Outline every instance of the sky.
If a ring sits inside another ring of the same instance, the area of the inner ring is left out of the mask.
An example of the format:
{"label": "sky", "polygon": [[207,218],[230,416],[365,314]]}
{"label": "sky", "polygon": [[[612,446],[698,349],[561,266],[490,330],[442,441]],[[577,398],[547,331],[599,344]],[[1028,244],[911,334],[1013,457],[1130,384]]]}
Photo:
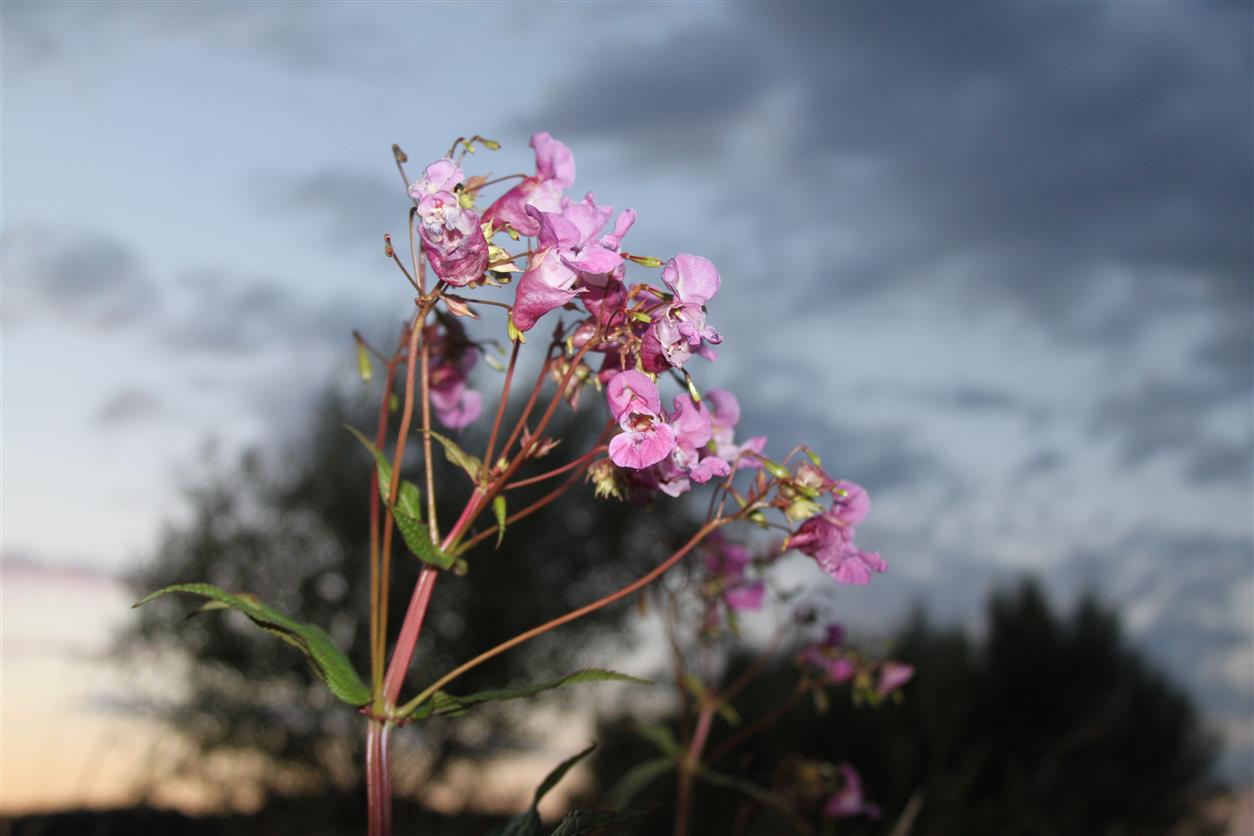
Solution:
{"label": "sky", "polygon": [[[990,587],[1032,571],[1064,602],[1089,589],[1120,609],[1131,638],[1192,692],[1229,744],[1225,773],[1248,786],[1254,778],[1254,286],[1250,229],[1254,216],[1254,6],[1243,2],[1077,3],[253,4],[4,3],[2,23],[2,451],[5,749],[54,715],[12,720],[30,671],[58,656],[66,705],[99,703],[73,673],[124,608],[75,605],[66,578],[108,580],[149,554],[162,523],[183,513],[179,489],[194,480],[206,446],[229,452],[294,433],[317,390],[353,375],[352,329],[388,334],[412,300],[381,254],[384,231],[403,236],[407,203],[388,148],[397,141],[417,163],[440,156],[455,136],[480,132],[506,147],[474,161],[497,174],[530,170],[529,134],[545,129],[572,147],[580,171],[573,192],[640,213],[629,239],[633,253],[708,255],[724,277],[709,314],[725,342],[702,378],[740,393],[746,426],[782,451],[803,440],[822,453],[829,470],[867,486],[875,507],[859,538],[885,555],[891,571],[865,589],[835,589],[831,607],[853,623],[890,623],[918,600],[943,617],[974,625]],[[79,627],[48,640],[49,622]]]}

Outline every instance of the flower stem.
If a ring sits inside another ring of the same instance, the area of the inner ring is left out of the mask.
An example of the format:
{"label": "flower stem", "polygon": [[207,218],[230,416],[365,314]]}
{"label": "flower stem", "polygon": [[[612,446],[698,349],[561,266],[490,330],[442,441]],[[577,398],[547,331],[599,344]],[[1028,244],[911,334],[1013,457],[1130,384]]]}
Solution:
{"label": "flower stem", "polygon": [[372,717],[368,721],[366,756],[367,797],[368,803],[368,836],[392,836],[390,752],[389,742],[391,726],[388,722]]}

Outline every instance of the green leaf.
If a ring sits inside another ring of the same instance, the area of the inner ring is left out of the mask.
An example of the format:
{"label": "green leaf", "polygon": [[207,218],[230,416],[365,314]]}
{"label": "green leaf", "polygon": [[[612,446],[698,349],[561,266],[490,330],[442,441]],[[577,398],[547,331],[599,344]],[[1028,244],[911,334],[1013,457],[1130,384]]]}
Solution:
{"label": "green leaf", "polygon": [[502,495],[498,495],[493,500],[492,506],[498,527],[497,548],[501,545],[506,530],[507,512],[506,498]]}
{"label": "green leaf", "polygon": [[467,453],[453,440],[437,432],[428,430],[427,432],[443,446],[446,457],[448,461],[466,471],[472,480],[477,481],[482,464],[480,459]]}
{"label": "green leaf", "polygon": [[368,383],[372,379],[373,371],[369,353],[363,344],[357,343],[357,352],[358,372],[363,382]]}
{"label": "green leaf", "polygon": [[597,747],[595,742],[585,749],[562,762],[549,773],[537,788],[533,796],[532,809],[536,808],[546,794],[558,784],[568,771],[593,752]]}
{"label": "green leaf", "polygon": [[456,559],[454,555],[448,553],[438,547],[432,540],[430,531],[419,517],[411,515],[402,509],[399,502],[396,506],[392,507],[393,517],[407,547],[414,555],[424,562],[446,570],[452,567]]}
{"label": "green leaf", "polygon": [[251,595],[234,595],[207,583],[188,583],[169,586],[149,594],[132,606],[137,607],[168,593],[178,592],[196,595],[211,600],[207,608],[230,608],[241,612],[260,627],[298,648],[306,655],[315,671],[327,684],[337,698],[354,706],[364,705],[372,699],[370,689],[356,672],[346,655],[335,646],[330,637],[323,629],[315,625],[297,622]]}
{"label": "green leaf", "polygon": [[428,527],[422,522],[420,489],[409,480],[400,480],[396,504],[390,503],[391,466],[386,456],[368,439],[352,426],[344,425],[375,457],[381,498],[391,511],[397,527],[408,549],[422,561],[437,566],[442,569],[449,569],[456,559],[442,550],[433,542]]}
{"label": "green leaf", "polygon": [[500,828],[494,830],[492,836],[540,836],[542,824],[537,811],[538,805],[542,799],[565,775],[571,768],[597,748],[595,743],[591,746],[561,763],[545,777],[535,792],[530,807],[521,814],[513,818]]}
{"label": "green leaf", "polygon": [[488,702],[505,701],[530,697],[545,691],[583,682],[596,681],[619,681],[652,684],[651,681],[604,669],[585,669],[559,678],[512,688],[478,692],[470,695],[458,696],[441,691],[435,692],[429,700],[416,707],[408,717],[415,719],[423,719],[430,716],[461,716],[477,705]]}
{"label": "green leaf", "polygon": [[675,765],[674,757],[657,757],[638,764],[623,775],[610,791],[608,798],[611,806],[617,806],[624,805],[654,780],[672,770]]}
{"label": "green leaf", "polygon": [[374,457],[376,464],[379,490],[382,501],[386,504],[390,502],[391,464],[387,457],[362,433],[353,426],[346,424],[344,426]]}
{"label": "green leaf", "polygon": [[569,813],[563,818],[558,828],[552,832],[549,836],[577,836],[588,833],[636,818],[645,814],[643,810],[631,810],[619,812],[613,811],[581,811],[577,810]]}

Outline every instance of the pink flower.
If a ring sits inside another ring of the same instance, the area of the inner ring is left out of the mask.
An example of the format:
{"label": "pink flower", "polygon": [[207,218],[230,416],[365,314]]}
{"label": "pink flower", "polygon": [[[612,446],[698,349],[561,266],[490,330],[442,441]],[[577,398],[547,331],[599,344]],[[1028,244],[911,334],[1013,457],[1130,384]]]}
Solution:
{"label": "pink flower", "polygon": [[830,798],[824,809],[824,815],[830,818],[839,818],[863,815],[876,820],[882,815],[879,807],[866,801],[864,797],[860,777],[854,768],[847,763],[841,763],[837,768],[842,780],[843,787]]}
{"label": "pink flower", "polygon": [[539,248],[531,257],[527,269],[519,280],[513,310],[513,319],[516,327],[523,331],[530,330],[543,315],[573,300],[586,284],[604,285],[613,280],[608,276],[622,266],[623,261],[618,249],[620,241],[634,219],[634,213],[624,212],[612,233],[602,236],[601,233],[613,212],[611,207],[597,205],[592,193],[579,203],[566,202],[560,214],[544,212],[528,205],[525,212],[538,223]]}
{"label": "pink flower", "polygon": [[535,236],[540,230],[539,219],[527,212],[528,206],[543,212],[557,213],[561,210],[562,190],[572,185],[575,179],[576,169],[572,154],[568,147],[545,132],[537,132],[531,138],[530,145],[535,150],[536,164],[536,175],[527,178],[504,194],[484,212],[484,219],[498,228],[508,224],[524,236]]}
{"label": "pink flower", "polygon": [[706,324],[704,306],[718,291],[721,281],[718,271],[707,258],[681,253],[664,266],[661,278],[675,296],[671,303],[658,306],[651,313],[653,320],[642,341],[641,356],[648,371],[661,371],[669,367],[682,367],[691,355],[702,348],[703,340],[715,344],[721,343],[721,337],[716,330]]}
{"label": "pink flower", "polygon": [[676,445],[675,431],[662,419],[660,396],[653,381],[639,371],[630,370],[616,374],[607,387],[607,398],[611,411],[623,431],[612,438],[608,446],[611,460],[620,467],[637,470],[649,467],[667,458]]}
{"label": "pink flower", "polygon": [[428,327],[427,334],[432,354],[431,377],[431,403],[437,418],[444,426],[453,429],[461,429],[473,422],[482,412],[482,395],[467,386],[467,375],[477,362],[476,348],[468,339],[464,329],[458,321],[450,319]]}
{"label": "pink flower", "polygon": [[816,558],[821,568],[839,583],[851,585],[864,585],[868,583],[872,573],[883,573],[887,566],[877,553],[863,551],[853,544],[853,528],[834,518],[831,513],[806,520],[788,540],[788,545]]}
{"label": "pink flower", "polygon": [[454,286],[463,286],[481,276],[488,263],[488,243],[483,234],[478,216],[472,211],[463,209],[454,190],[463,180],[462,170],[452,160],[444,159],[431,164],[425,169],[424,177],[410,187],[410,195],[418,201],[419,231],[428,260],[437,276]]}
{"label": "pink flower", "polygon": [[735,463],[742,469],[755,469],[760,467],[760,463],[756,457],[744,453],[761,453],[765,448],[767,438],[763,436],[752,437],[742,444],[737,445],[734,440],[734,430],[740,419],[740,407],[737,399],[729,390],[715,389],[705,393],[704,400],[709,406],[711,413],[712,438],[717,456],[728,463]]}

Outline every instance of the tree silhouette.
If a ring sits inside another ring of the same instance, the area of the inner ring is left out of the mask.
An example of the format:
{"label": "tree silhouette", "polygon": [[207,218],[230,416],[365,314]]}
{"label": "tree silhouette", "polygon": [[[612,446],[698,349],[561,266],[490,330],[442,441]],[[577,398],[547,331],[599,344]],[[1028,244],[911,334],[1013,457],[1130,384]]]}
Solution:
{"label": "tree silhouette", "polygon": [[[932,627],[922,610],[914,614],[893,645],[892,656],[917,666],[903,702],[874,708],[854,706],[844,691],[835,691],[825,714],[805,702],[767,732],[752,738],[717,764],[719,770],[787,794],[788,765],[801,758],[854,764],[861,773],[867,796],[886,811],[882,820],[848,819],[819,823],[817,833],[889,834],[909,807],[914,807],[911,834],[1051,834],[1117,836],[1220,832],[1207,818],[1207,806],[1218,790],[1210,774],[1216,749],[1182,691],[1145,662],[1122,638],[1116,616],[1091,597],[1082,600],[1067,620],[1057,617],[1037,584],[1027,580],[1014,592],[993,594],[988,606],[986,638],[974,643],[961,630]],[[696,796],[695,832],[705,834],[776,834],[796,832],[787,818],[737,792],[701,784]],[[633,720],[622,716],[604,720],[599,736],[604,745],[596,768],[601,785],[608,788],[633,765],[658,754],[633,731]],[[789,697],[797,676],[790,662],[782,659],[736,701],[745,723],[763,715]],[[674,796],[669,775],[656,781],[632,803],[661,805],[661,822]],[[723,722],[711,739],[712,750],[735,731]],[[727,682],[749,663],[742,660],[730,666]]]}

